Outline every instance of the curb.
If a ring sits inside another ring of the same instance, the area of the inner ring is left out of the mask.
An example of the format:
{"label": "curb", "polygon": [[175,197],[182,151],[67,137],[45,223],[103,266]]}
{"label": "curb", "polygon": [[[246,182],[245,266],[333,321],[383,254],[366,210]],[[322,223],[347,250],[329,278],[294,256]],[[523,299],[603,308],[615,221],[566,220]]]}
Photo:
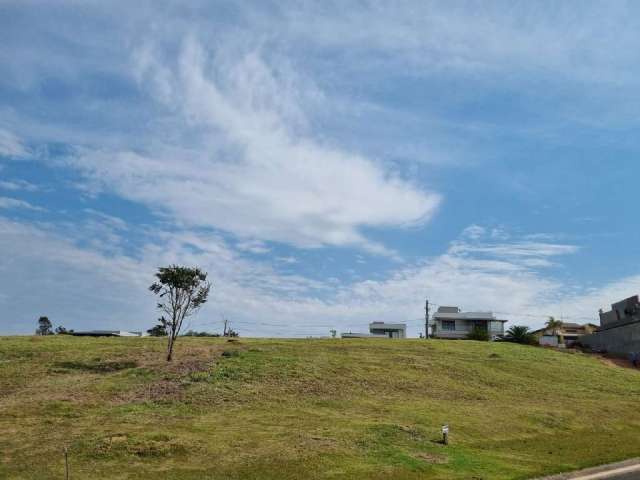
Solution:
{"label": "curb", "polygon": [[640,458],[635,458],[624,461],[600,466],[577,471],[543,477],[540,477],[533,480],[594,480],[605,479],[612,475],[634,472],[635,471],[639,472],[639,479],[640,477]]}

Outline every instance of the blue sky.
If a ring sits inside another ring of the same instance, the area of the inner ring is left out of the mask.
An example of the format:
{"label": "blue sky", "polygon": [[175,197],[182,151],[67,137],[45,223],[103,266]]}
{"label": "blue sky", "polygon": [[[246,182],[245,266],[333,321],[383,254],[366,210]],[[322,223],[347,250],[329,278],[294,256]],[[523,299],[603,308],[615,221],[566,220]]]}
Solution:
{"label": "blue sky", "polygon": [[425,296],[435,304],[496,311],[512,323],[540,326],[548,314],[577,321],[595,320],[599,308],[640,291],[640,226],[637,221],[640,83],[639,8],[635,2],[345,2],[137,2],[7,1],[0,3],[0,265],[0,333],[30,333],[41,314],[68,328],[148,329],[155,321],[154,301],[147,289],[156,267],[174,262],[202,266],[215,284],[209,304],[192,321],[191,328],[217,331],[224,316],[244,335],[321,335],[330,329],[360,331],[372,320],[406,321],[413,336],[421,330]]}

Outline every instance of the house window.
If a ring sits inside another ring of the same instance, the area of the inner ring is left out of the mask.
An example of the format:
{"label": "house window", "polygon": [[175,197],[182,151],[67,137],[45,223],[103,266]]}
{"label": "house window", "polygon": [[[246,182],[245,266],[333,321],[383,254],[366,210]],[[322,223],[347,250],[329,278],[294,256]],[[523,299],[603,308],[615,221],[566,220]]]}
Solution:
{"label": "house window", "polygon": [[446,331],[455,331],[455,321],[453,320],[443,320],[442,323],[442,329]]}
{"label": "house window", "polygon": [[490,322],[484,321],[474,321],[473,324],[473,329],[483,330],[484,331],[488,331],[488,323]]}

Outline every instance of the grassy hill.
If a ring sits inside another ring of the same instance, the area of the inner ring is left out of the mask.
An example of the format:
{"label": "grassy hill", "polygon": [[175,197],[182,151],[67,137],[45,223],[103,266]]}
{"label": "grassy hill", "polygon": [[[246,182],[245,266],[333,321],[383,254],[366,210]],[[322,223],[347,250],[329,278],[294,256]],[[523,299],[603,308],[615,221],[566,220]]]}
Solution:
{"label": "grassy hill", "polygon": [[[640,455],[640,372],[607,365],[593,357],[509,344],[420,340],[243,340],[231,344],[222,339],[183,338],[178,343],[175,363],[162,362],[163,338],[78,338],[61,336],[0,338],[0,479],[63,479],[63,447],[68,446],[72,479],[344,479],[518,479]],[[438,443],[442,423],[451,425],[450,446]]]}

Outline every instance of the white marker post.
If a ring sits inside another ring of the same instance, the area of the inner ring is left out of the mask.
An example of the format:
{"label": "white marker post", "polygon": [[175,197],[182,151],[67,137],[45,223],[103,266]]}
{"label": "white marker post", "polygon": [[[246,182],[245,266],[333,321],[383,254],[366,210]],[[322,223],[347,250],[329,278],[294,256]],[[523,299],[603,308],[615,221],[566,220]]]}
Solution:
{"label": "white marker post", "polygon": [[448,439],[449,433],[449,426],[446,424],[442,426],[442,435],[443,437],[442,442],[444,445],[448,445],[449,441]]}

